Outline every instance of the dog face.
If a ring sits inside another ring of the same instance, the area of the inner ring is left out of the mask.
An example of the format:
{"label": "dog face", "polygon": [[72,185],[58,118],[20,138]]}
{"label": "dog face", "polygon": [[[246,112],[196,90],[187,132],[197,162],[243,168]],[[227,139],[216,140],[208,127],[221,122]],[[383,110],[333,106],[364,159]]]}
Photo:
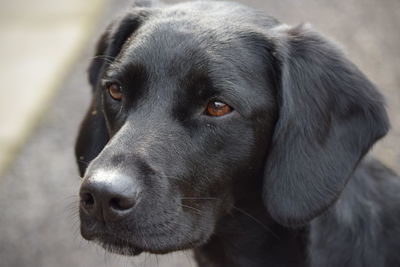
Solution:
{"label": "dog face", "polygon": [[278,222],[285,225],[303,224],[321,213],[336,200],[358,162],[371,145],[387,132],[387,121],[381,98],[371,83],[326,40],[303,26],[292,28],[280,26],[276,20],[236,4],[212,2],[182,4],[164,8],[136,7],[109,27],[99,41],[96,54],[89,69],[89,77],[93,90],[92,104],[82,124],[76,147],[76,154],[83,181],[80,192],[81,202],[80,209],[81,231],[84,238],[97,241],[110,250],[125,254],[137,254],[143,250],[156,253],[162,253],[199,246],[207,242],[220,219],[229,213],[240,197],[253,193],[246,189],[246,184],[260,185],[260,196],[268,213]]}

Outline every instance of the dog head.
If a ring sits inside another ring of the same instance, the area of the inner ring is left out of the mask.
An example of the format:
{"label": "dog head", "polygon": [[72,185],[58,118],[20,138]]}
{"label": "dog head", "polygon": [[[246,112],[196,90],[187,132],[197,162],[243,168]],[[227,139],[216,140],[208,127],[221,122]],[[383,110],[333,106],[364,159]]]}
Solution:
{"label": "dog head", "polygon": [[76,146],[76,155],[83,180],[80,192],[81,233],[87,239],[96,240],[108,248],[126,254],[136,254],[143,250],[156,253],[161,253],[199,246],[209,239],[218,221],[231,210],[240,195],[253,194],[246,189],[246,184],[259,185],[259,193],[267,211],[278,223],[289,226],[301,225],[322,213],[337,199],[359,161],[377,139],[383,137],[389,128],[381,96],[364,75],[330,42],[306,26],[290,27],[282,25],[274,19],[237,4],[218,2],[195,2],[161,8],[135,7],[122,17],[113,22],[101,37],[89,69],[89,79],[93,89],[92,103],[82,124]]}

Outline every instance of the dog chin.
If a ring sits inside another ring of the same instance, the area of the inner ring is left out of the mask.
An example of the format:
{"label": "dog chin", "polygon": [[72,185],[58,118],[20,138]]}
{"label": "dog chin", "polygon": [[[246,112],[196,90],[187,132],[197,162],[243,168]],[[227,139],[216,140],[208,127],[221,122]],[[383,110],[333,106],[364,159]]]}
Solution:
{"label": "dog chin", "polygon": [[127,244],[122,244],[125,242],[117,243],[112,243],[101,240],[95,240],[96,244],[97,243],[107,251],[117,254],[127,256],[136,256],[142,253],[143,249]]}
{"label": "dog chin", "polygon": [[137,256],[144,252],[150,253],[153,254],[158,254],[160,255],[170,253],[175,251],[179,251],[189,249],[192,247],[190,246],[179,246],[168,248],[161,248],[153,249],[145,248],[147,249],[140,248],[136,246],[131,245],[126,242],[116,243],[98,239],[95,239],[94,242],[98,244],[104,249],[109,252],[125,256]]}
{"label": "dog chin", "polygon": [[[163,246],[161,245],[168,243],[162,240],[158,240],[157,245],[146,244],[146,247],[142,247],[132,243],[131,241],[112,236],[101,234],[103,235],[93,235],[89,238],[86,237],[85,239],[92,241],[98,244],[102,247],[107,251],[113,253],[126,256],[136,256],[144,252],[155,254],[166,254],[171,252],[184,250],[193,248],[200,245],[205,242],[197,241],[191,242],[187,242],[187,244],[170,244]],[[147,243],[152,243],[151,241]]]}
{"label": "dog chin", "polygon": [[140,231],[136,231],[134,232],[105,229],[99,224],[82,223],[81,228],[81,234],[84,239],[95,242],[108,251],[114,253],[127,256],[136,256],[143,252],[146,252],[154,254],[164,254],[172,252],[195,248],[200,246],[207,242],[211,235],[212,231],[194,234],[193,232],[189,239],[189,235],[178,231],[171,233],[166,233],[162,231],[153,230],[151,235],[145,235]]}

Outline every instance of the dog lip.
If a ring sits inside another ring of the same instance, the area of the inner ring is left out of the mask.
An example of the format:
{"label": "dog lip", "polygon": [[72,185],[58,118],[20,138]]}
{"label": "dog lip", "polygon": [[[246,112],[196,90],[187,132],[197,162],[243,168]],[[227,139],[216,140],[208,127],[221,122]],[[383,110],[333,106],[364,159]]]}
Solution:
{"label": "dog lip", "polygon": [[136,256],[140,254],[144,251],[143,249],[128,242],[109,235],[99,235],[101,236],[97,236],[94,240],[100,244],[103,248],[112,252],[128,256]]}
{"label": "dog lip", "polygon": [[[130,241],[123,238],[121,238],[114,233],[107,230],[103,228],[101,230],[102,225],[98,225],[94,226],[81,227],[81,234],[83,238],[89,241],[97,243],[105,249],[111,252],[127,256],[137,256],[143,252],[147,252],[160,255],[168,253],[175,251],[189,249],[195,244],[203,244],[202,240],[195,240],[187,244],[176,244],[170,247],[161,248],[156,246],[154,247],[141,247],[141,245],[138,246],[134,241]],[[160,232],[157,236],[158,238],[168,236],[164,234],[160,236]],[[148,236],[140,238],[152,238],[154,237]]]}
{"label": "dog lip", "polygon": [[105,249],[111,252],[127,256],[134,256],[138,255],[145,250],[130,241],[125,239],[118,236],[108,229],[106,225],[99,222],[95,222],[94,224],[81,224],[81,236],[86,240],[94,242],[100,245]]}
{"label": "dog lip", "polygon": [[98,233],[97,233],[94,231],[90,231],[89,232],[88,227],[85,227],[81,226],[80,231],[81,229],[81,234],[83,238],[89,241],[91,241],[95,239]]}
{"label": "dog lip", "polygon": [[101,245],[105,249],[118,254],[130,256],[135,256],[141,254],[144,250],[141,248],[115,236],[109,233],[100,231],[96,232],[84,231],[80,231],[84,239],[95,242]]}

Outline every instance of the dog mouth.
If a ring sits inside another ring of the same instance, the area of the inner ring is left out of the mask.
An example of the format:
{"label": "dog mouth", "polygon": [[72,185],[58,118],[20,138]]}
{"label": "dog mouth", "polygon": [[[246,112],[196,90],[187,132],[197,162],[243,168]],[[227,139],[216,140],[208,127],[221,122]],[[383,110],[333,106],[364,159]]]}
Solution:
{"label": "dog mouth", "polygon": [[108,229],[104,229],[105,225],[97,222],[92,224],[81,224],[81,234],[84,239],[91,241],[101,246],[107,251],[118,254],[128,256],[136,256],[143,252],[144,250],[135,244],[128,238],[131,235],[118,235]]}
{"label": "dog mouth", "polygon": [[163,254],[197,247],[205,243],[208,239],[213,231],[210,223],[205,224],[206,220],[197,220],[190,216],[184,216],[182,212],[172,212],[169,210],[156,212],[162,216],[149,215],[143,212],[141,216],[133,216],[117,221],[111,221],[99,220],[89,216],[85,212],[80,212],[80,228],[82,237],[99,245],[107,251],[118,254],[128,256],[136,256],[143,252],[155,254]]}
{"label": "dog mouth", "polygon": [[[95,234],[91,234],[90,236],[82,234],[84,238],[97,244],[107,251],[113,253],[125,256],[136,256],[144,252],[155,254],[164,254],[176,251],[190,249],[193,245],[197,243],[201,243],[200,240],[193,241],[186,245],[182,244],[169,244],[169,248],[165,247],[155,246],[151,248],[149,247],[144,248],[139,246],[135,244],[131,240],[124,238],[119,237],[111,233],[97,233]],[[162,238],[158,241],[162,243]]]}
{"label": "dog mouth", "polygon": [[106,250],[112,253],[118,254],[126,256],[136,256],[142,253],[144,250],[134,245],[128,240],[106,234],[99,234],[94,237],[93,241],[98,244]]}
{"label": "dog mouth", "polygon": [[182,239],[178,229],[172,232],[163,232],[162,230],[152,227],[146,231],[133,230],[123,229],[107,226],[98,222],[93,223],[85,223],[81,225],[81,234],[84,239],[91,241],[99,245],[107,251],[126,256],[136,256],[144,252],[148,252],[154,254],[165,254],[174,251],[185,250],[202,243],[202,241],[195,238],[189,240],[185,238]]}

